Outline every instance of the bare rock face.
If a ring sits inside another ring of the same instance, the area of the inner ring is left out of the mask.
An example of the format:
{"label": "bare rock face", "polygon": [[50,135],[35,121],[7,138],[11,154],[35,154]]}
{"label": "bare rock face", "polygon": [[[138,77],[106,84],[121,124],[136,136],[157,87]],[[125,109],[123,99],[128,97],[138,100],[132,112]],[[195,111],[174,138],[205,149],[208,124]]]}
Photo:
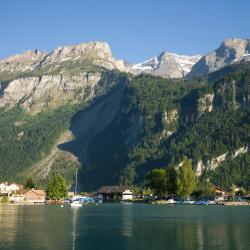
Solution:
{"label": "bare rock face", "polygon": [[196,168],[196,174],[198,177],[202,175],[205,170],[212,171],[213,171],[220,166],[220,164],[226,160],[227,158],[232,159],[233,159],[239,156],[248,152],[248,147],[246,146],[247,147],[242,147],[235,150],[233,154],[229,155],[229,153],[227,152],[211,159],[206,162],[204,162],[201,160],[198,161]]}
{"label": "bare rock face", "polygon": [[214,93],[208,93],[203,96],[204,97],[199,98],[198,103],[198,115],[199,117],[206,112],[211,112],[213,108]]}
{"label": "bare rock face", "polygon": [[[106,69],[111,70],[116,69],[120,71],[127,71],[127,67],[125,66],[123,61],[114,59],[109,46],[106,42],[90,42],[72,46],[59,47],[50,53],[45,53],[37,50],[33,51],[28,51],[22,54],[7,58],[7,59],[0,61],[0,108],[11,108],[18,105],[28,111],[34,113],[39,112],[45,109],[52,109],[68,103],[72,104],[81,102],[84,98],[85,101],[95,96],[94,90],[101,78],[101,72]],[[1,81],[7,73],[9,79],[14,79],[2,88]],[[95,70],[91,70],[96,66],[100,66]]]}
{"label": "bare rock face", "polygon": [[177,123],[179,116],[177,108],[172,110],[166,110],[163,114],[162,119],[163,127],[164,125],[163,135],[168,136],[169,136],[175,132],[176,132],[177,127]]}
{"label": "bare rock face", "polygon": [[90,42],[88,43],[84,43],[77,45],[67,46],[58,48],[49,53],[42,52],[38,50],[25,52],[22,54],[13,56],[1,61],[0,62],[0,73],[5,72],[12,73],[19,72],[23,72],[37,70],[48,69],[49,66],[54,66],[59,65],[66,62],[82,62],[86,61],[95,65],[103,67],[107,69],[117,69],[121,71],[127,71],[127,68],[122,60],[116,60],[112,55],[111,50],[109,46],[106,42]]}
{"label": "bare rock face", "polygon": [[227,65],[243,60],[250,60],[250,39],[242,40],[244,39],[228,39],[223,42],[219,48],[214,51],[211,52],[201,58],[193,67],[191,71],[188,76],[192,77],[194,76],[206,74],[219,69]]}
{"label": "bare rock face", "polygon": [[39,63],[39,62],[45,58],[47,54],[44,52],[37,50],[33,51],[27,51],[22,54],[12,56],[4,60],[0,61],[0,72],[21,72],[30,71],[34,69]]}
{"label": "bare rock face", "polygon": [[101,78],[101,74],[99,73],[91,74],[83,73],[79,73],[73,76],[69,75],[45,75],[41,77],[20,78],[12,81],[4,91],[3,95],[0,99],[0,107],[9,108],[13,107],[17,104],[28,111],[34,113],[39,112],[45,109],[52,108],[52,109],[65,104],[73,104],[79,102],[82,98],[89,99],[94,96],[94,88],[98,83]]}
{"label": "bare rock face", "polygon": [[191,70],[193,66],[196,62],[198,62],[201,57],[200,55],[193,56],[179,55],[173,53],[163,52],[158,56],[141,63],[133,65],[132,69],[131,71],[136,74],[143,73],[148,73],[154,75],[161,76],[167,78],[181,78],[188,74]]}
{"label": "bare rock face", "polygon": [[88,43],[83,43],[78,45],[72,46],[59,47],[46,56],[44,60],[40,64],[41,67],[46,66],[52,64],[58,64],[67,61],[81,61],[85,60],[90,61],[94,64],[109,69],[117,69],[122,71],[126,71],[123,61],[114,59],[112,55],[111,50],[109,46],[106,42],[90,42]]}

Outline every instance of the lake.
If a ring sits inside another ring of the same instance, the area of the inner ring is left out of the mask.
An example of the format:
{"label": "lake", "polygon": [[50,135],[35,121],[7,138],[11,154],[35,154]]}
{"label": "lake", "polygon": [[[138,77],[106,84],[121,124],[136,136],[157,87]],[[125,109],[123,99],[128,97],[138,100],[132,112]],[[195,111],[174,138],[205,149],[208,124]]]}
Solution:
{"label": "lake", "polygon": [[18,249],[22,250],[37,249],[54,249],[58,250],[69,249],[98,250],[108,250],[112,249],[121,250],[140,250],[193,249],[250,249],[250,207],[204,206],[191,206],[177,205],[173,206],[161,205],[133,204],[103,204],[98,206],[92,205],[87,205],[81,208],[75,208],[44,205],[46,206],[32,206],[0,205],[0,249]]}

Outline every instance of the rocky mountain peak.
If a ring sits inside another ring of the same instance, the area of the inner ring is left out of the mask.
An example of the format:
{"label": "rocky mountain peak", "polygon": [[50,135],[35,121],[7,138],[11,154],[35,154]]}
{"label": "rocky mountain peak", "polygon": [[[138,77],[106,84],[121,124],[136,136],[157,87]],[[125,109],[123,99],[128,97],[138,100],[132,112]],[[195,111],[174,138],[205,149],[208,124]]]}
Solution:
{"label": "rocky mountain peak", "polygon": [[85,62],[89,63],[109,69],[117,69],[121,71],[127,71],[127,68],[122,60],[117,60],[113,58],[111,50],[109,45],[105,42],[89,42],[87,43],[82,43],[77,45],[65,46],[63,47],[61,46],[55,49],[51,52],[47,53],[37,50],[31,51],[27,51],[21,54],[10,57],[1,61],[0,62],[0,73],[4,71],[10,73],[20,72],[31,71],[35,69],[40,69],[46,66],[51,66],[55,69],[67,61],[70,62],[79,62],[80,63]]}
{"label": "rocky mountain peak", "polygon": [[95,94],[93,89],[98,88],[102,76],[103,68],[110,70],[117,69],[121,71],[128,70],[123,61],[113,58],[109,45],[105,42],[90,42],[71,46],[59,47],[49,53],[45,53],[38,50],[32,51],[27,51],[22,54],[7,58],[6,60],[0,61],[0,108],[11,108],[17,104],[28,111],[34,113],[40,112],[47,108],[52,109],[67,104],[78,103],[85,99],[92,98]]}
{"label": "rocky mountain peak", "polygon": [[193,76],[206,74],[219,69],[229,64],[230,64],[243,60],[249,60],[250,58],[250,39],[248,39],[244,40],[244,39],[233,38],[231,39],[227,39],[223,41],[219,48],[209,53],[203,57],[201,59],[192,69],[192,70],[189,75],[189,76]]}
{"label": "rocky mountain peak", "polygon": [[43,60],[47,54],[47,53],[44,52],[36,49],[34,50],[29,50],[21,54],[18,54],[7,58],[0,61],[0,72],[3,71],[13,72],[16,71],[25,72],[23,71],[33,70],[39,61]]}
{"label": "rocky mountain peak", "polygon": [[47,57],[43,64],[45,64],[53,62],[58,62],[67,60],[88,59],[93,59],[97,58],[104,59],[111,59],[112,55],[111,50],[109,46],[106,42],[89,42],[87,43],[83,43],[76,45],[61,47],[61,46],[52,51]]}
{"label": "rocky mountain peak", "polygon": [[236,48],[237,50],[238,46],[245,45],[247,41],[247,40],[236,38],[228,38],[230,39],[226,39],[222,42],[221,46]]}

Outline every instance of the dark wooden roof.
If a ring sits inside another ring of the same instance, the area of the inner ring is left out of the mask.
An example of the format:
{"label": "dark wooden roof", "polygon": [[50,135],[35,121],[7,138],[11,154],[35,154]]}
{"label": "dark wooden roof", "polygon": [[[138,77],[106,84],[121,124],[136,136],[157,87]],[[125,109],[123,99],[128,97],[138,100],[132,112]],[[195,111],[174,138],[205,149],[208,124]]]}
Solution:
{"label": "dark wooden roof", "polygon": [[102,194],[106,193],[104,194],[113,193],[122,193],[126,190],[130,190],[131,189],[127,186],[104,186],[102,187],[96,192]]}

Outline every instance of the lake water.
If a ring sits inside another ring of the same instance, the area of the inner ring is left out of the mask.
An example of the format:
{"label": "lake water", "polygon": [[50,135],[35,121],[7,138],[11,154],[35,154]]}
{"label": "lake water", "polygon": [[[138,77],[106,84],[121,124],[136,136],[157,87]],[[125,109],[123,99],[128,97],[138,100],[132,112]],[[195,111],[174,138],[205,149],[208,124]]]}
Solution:
{"label": "lake water", "polygon": [[98,250],[109,250],[113,249],[120,250],[140,250],[193,249],[250,249],[250,207],[201,206],[178,206],[131,204],[103,204],[98,206],[92,205],[87,205],[81,208],[75,208],[55,206],[28,206],[0,205],[0,249],[18,249],[22,250],[37,249],[54,249],[58,250],[69,249]]}

